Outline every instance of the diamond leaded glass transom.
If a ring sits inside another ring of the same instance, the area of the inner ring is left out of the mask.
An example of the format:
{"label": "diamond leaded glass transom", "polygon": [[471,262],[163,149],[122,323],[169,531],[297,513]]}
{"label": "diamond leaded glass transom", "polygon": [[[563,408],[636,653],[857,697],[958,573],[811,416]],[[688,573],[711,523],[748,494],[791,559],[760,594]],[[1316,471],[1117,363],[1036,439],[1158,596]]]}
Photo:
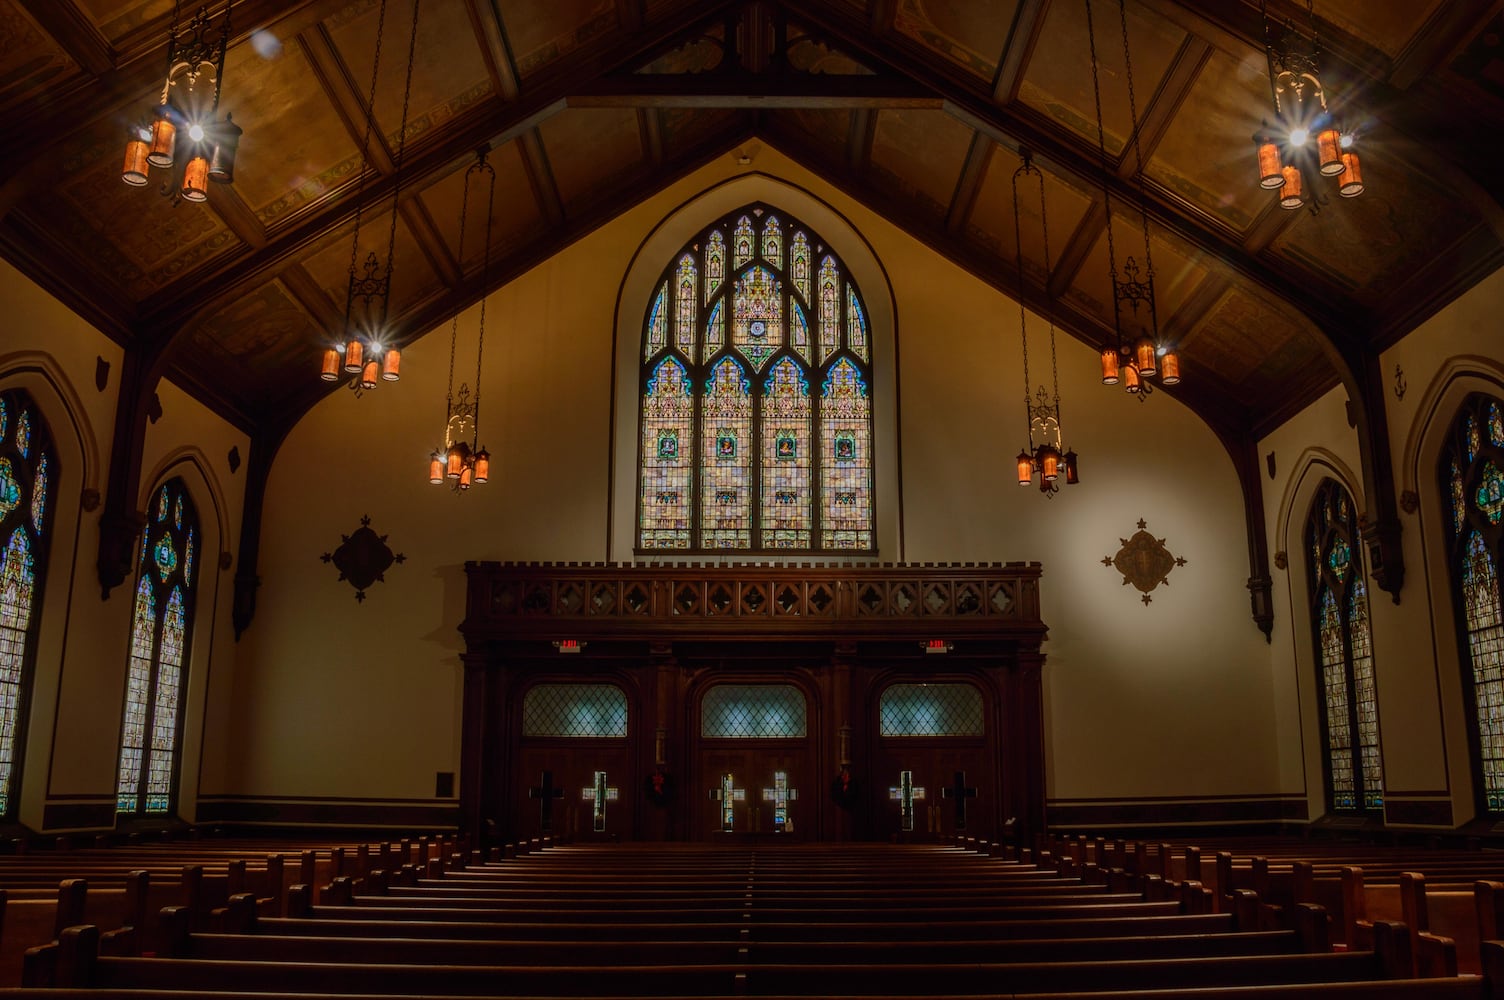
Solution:
{"label": "diamond leaded glass transom", "polygon": [[541,684],[529,689],[523,701],[523,733],[525,737],[619,738],[628,736],[628,710],[625,696],[621,689],[609,684]]}
{"label": "diamond leaded glass transom", "polygon": [[980,692],[973,685],[958,683],[935,683],[931,684],[895,684],[885,689],[880,700],[880,734],[885,737],[974,737],[984,735],[984,712]]}
{"label": "diamond leaded glass transom", "polygon": [[743,685],[719,684],[708,689],[703,697],[701,720],[702,736],[709,738],[748,739],[787,739],[802,738],[807,735],[807,711],[805,697],[799,689],[791,685]]}

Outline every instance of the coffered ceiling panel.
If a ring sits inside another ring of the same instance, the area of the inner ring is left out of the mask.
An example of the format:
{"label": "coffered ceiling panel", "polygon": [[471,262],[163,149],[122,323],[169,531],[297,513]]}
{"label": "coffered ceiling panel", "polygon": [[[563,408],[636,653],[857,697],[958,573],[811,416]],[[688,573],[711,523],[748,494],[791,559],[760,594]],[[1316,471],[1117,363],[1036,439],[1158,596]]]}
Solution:
{"label": "coffered ceiling panel", "polygon": [[611,0],[551,0],[543,4],[532,0],[505,0],[497,4],[519,77],[526,80],[583,45],[600,38],[619,26],[618,6]]}
{"label": "coffered ceiling panel", "polygon": [[[1207,276],[1207,267],[1191,250],[1151,230],[1149,249],[1155,274],[1155,307],[1161,330],[1165,329]],[[1113,295],[1110,283],[1108,241],[1105,229],[1085,259],[1065,297],[1080,309],[1096,316],[1109,328],[1113,321]],[[1119,280],[1130,278],[1129,266],[1137,266],[1140,281],[1147,276],[1148,265],[1139,214],[1130,209],[1119,210],[1114,203],[1113,236]]]}
{"label": "coffered ceiling panel", "polygon": [[878,113],[872,149],[872,166],[883,183],[903,192],[930,216],[943,219],[949,208],[974,132],[941,111],[905,110],[887,110]]}
{"label": "coffered ceiling panel", "polygon": [[1193,206],[1212,215],[1236,232],[1244,232],[1266,207],[1272,194],[1258,185],[1253,136],[1269,113],[1269,86],[1264,56],[1250,49],[1240,58],[1215,50],[1202,70],[1181,112],[1171,122],[1148,165],[1147,176]]}
{"label": "coffered ceiling panel", "polygon": [[[1027,67],[1019,94],[1020,100],[1096,147],[1098,138],[1085,5],[1071,0],[1050,4],[1042,32]],[[1092,6],[1107,151],[1114,155],[1121,153],[1131,132],[1130,104],[1119,9],[1111,0],[1098,0]],[[1186,34],[1170,22],[1149,16],[1138,3],[1127,4],[1127,21],[1132,54],[1134,95],[1139,116],[1145,115],[1149,103]]]}
{"label": "coffered ceiling panel", "polygon": [[[1314,6],[1320,19],[1376,47],[1391,57],[1399,56],[1414,36],[1443,4],[1444,0],[1409,0],[1399,3],[1364,0],[1323,0]],[[1297,14],[1292,20],[1297,27],[1304,29],[1309,20]]]}
{"label": "coffered ceiling panel", "polygon": [[1182,340],[1182,370],[1187,378],[1197,367],[1215,372],[1243,406],[1257,407],[1260,394],[1273,384],[1289,389],[1297,382],[1331,383],[1335,378],[1332,367],[1321,352],[1315,333],[1266,297],[1243,286],[1230,287],[1206,315],[1205,319]]}
{"label": "coffered ceiling panel", "polygon": [[25,101],[35,100],[50,85],[77,72],[78,66],[48,35],[39,28],[27,13],[8,0],[0,0],[0,82],[4,88],[0,93],[0,110],[6,110]]}
{"label": "coffered ceiling panel", "polygon": [[[1019,200],[1026,272],[1039,284],[1044,281],[1043,220],[1048,222],[1048,240],[1053,264],[1057,262],[1069,239],[1076,230],[1097,192],[1087,192],[1068,183],[1058,175],[1042,172],[1045,195],[1045,218],[1041,220],[1038,191],[1039,180],[1031,174],[1019,179]],[[1021,159],[1006,147],[995,145],[968,223],[968,236],[1005,260],[1014,261],[1016,242],[1013,205],[1013,176],[1022,163]]]}
{"label": "coffered ceiling panel", "polygon": [[593,193],[630,173],[640,165],[643,155],[639,119],[634,111],[616,109],[572,109],[547,120],[540,129],[549,164],[565,206],[588,199]]}
{"label": "coffered ceiling panel", "polygon": [[[491,151],[487,159],[496,175],[491,231],[493,265],[510,251],[524,244],[543,229],[544,223],[516,143],[512,142]],[[452,172],[422,192],[421,197],[452,258],[459,255],[460,217],[466,174],[475,161],[472,155],[458,164]],[[484,210],[488,184],[484,172],[476,172],[471,178],[465,237],[465,268],[479,267],[482,260],[485,222]]]}
{"label": "coffered ceiling panel", "polygon": [[[169,18],[174,8],[174,0],[79,0],[80,5],[99,29],[102,35],[113,42],[159,18]],[[192,3],[181,4],[183,9],[182,16],[186,21],[197,9],[197,5]]]}
{"label": "coffered ceiling panel", "polygon": [[[395,260],[388,309],[388,316],[398,316],[433,293],[438,279],[404,221],[399,218],[397,222]],[[302,266],[343,316],[347,296],[351,251],[350,231],[346,229],[340,238],[306,260]],[[385,264],[390,230],[390,207],[379,213],[362,225],[356,262],[357,271],[363,270],[369,254],[374,251],[381,263]],[[310,344],[307,349],[311,360],[314,345]]]}
{"label": "coffered ceiling panel", "polygon": [[280,281],[269,282],[208,316],[187,330],[173,352],[172,361],[201,378],[215,379],[215,372],[235,371],[233,382],[237,405],[252,411],[258,398],[282,396],[289,387],[280,384],[286,372],[302,370],[312,373],[317,355],[314,347],[326,339],[333,339],[334,331],[324,331]]}
{"label": "coffered ceiling panel", "polygon": [[894,26],[898,31],[989,84],[997,72],[997,62],[1004,48],[1018,5],[1016,0],[1001,0],[980,4],[973,0],[898,0]]}

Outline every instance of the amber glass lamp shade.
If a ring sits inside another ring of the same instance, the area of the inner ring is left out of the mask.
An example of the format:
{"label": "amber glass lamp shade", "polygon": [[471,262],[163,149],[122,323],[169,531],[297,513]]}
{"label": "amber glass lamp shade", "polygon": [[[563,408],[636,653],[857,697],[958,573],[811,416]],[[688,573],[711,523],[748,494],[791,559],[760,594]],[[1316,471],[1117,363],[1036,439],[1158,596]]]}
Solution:
{"label": "amber glass lamp shade", "polygon": [[1155,344],[1146,336],[1138,339],[1135,345],[1135,366],[1140,376],[1145,377],[1150,377],[1155,375],[1157,371]]}
{"label": "amber glass lamp shade", "polygon": [[1130,364],[1122,368],[1124,387],[1129,394],[1136,394],[1140,392],[1142,388],[1139,373],[1134,365]]}
{"label": "amber glass lamp shade", "polygon": [[379,364],[374,359],[366,362],[361,376],[360,383],[362,389],[372,389],[376,387],[379,377]]}
{"label": "amber glass lamp shade", "polygon": [[158,106],[151,128],[151,137],[148,161],[152,166],[168,167],[173,166],[176,136],[176,126],[171,119],[167,105]]}
{"label": "amber glass lamp shade", "polygon": [[489,453],[485,448],[481,448],[475,455],[473,467],[473,481],[477,484],[485,484],[489,478],[489,465],[490,457]]}
{"label": "amber glass lamp shade", "polygon": [[1343,165],[1340,144],[1340,132],[1335,128],[1330,127],[1320,131],[1317,136],[1320,173],[1325,176],[1334,176],[1343,172]]}
{"label": "amber glass lamp shade", "polygon": [[1178,354],[1172,350],[1167,350],[1159,359],[1161,382],[1165,385],[1174,385],[1180,382],[1180,378],[1178,362]]}
{"label": "amber glass lamp shade", "polygon": [[1079,483],[1078,462],[1077,454],[1072,450],[1068,450],[1063,456],[1065,468],[1066,484],[1071,485]]}
{"label": "amber glass lamp shade", "polygon": [[393,382],[398,381],[400,377],[400,353],[398,349],[392,348],[386,351],[382,361],[382,367],[381,376],[383,380]]}
{"label": "amber glass lamp shade", "polygon": [[1266,140],[1259,143],[1258,148],[1258,161],[1261,187],[1268,189],[1276,189],[1282,186],[1284,182],[1284,178],[1278,145],[1271,141]]}
{"label": "amber glass lamp shade", "polygon": [[207,198],[208,169],[209,165],[206,157],[200,154],[192,156],[185,167],[181,194],[184,200],[197,203],[204,202]]}
{"label": "amber glass lamp shade", "polygon": [[137,134],[128,140],[122,172],[122,180],[129,186],[143,186],[147,184],[149,146],[148,142]]}
{"label": "amber glass lamp shade", "polygon": [[445,477],[446,460],[443,452],[436,452],[430,457],[429,476],[429,483],[436,485],[441,485]]}
{"label": "amber glass lamp shade", "polygon": [[1033,458],[1027,451],[1021,451],[1016,459],[1018,480],[1019,486],[1027,486],[1031,484],[1033,475]]}
{"label": "amber glass lamp shade", "polygon": [[1052,446],[1045,445],[1040,448],[1041,468],[1042,477],[1046,481],[1055,481],[1058,477],[1061,458],[1060,452]]}
{"label": "amber glass lamp shade", "polygon": [[341,363],[341,352],[335,348],[329,347],[323,353],[320,376],[323,381],[334,381],[338,380]]}
{"label": "amber glass lamp shade", "polygon": [[213,141],[209,163],[208,174],[209,179],[217,183],[233,183],[236,156],[243,129],[233,123],[232,116],[227,113],[225,122],[214,125],[212,129]]}
{"label": "amber glass lamp shade", "polygon": [[347,374],[359,374],[362,369],[363,348],[359,339],[353,338],[345,345],[345,352],[344,369]]}
{"label": "amber glass lamp shade", "polygon": [[1107,385],[1118,384],[1120,363],[1119,357],[1116,347],[1106,346],[1101,349],[1101,368],[1102,384]]}
{"label": "amber glass lamp shade", "polygon": [[1280,207],[1287,210],[1299,209],[1303,203],[1302,180],[1299,170],[1293,166],[1284,166],[1283,171],[1284,180],[1280,196]]}
{"label": "amber glass lamp shade", "polygon": [[458,486],[460,490],[467,490],[471,487],[472,483],[473,474],[471,466],[468,465],[463,468],[459,477]]}
{"label": "amber glass lamp shade", "polygon": [[451,479],[459,479],[465,467],[465,449],[462,443],[454,443],[448,450],[446,458],[446,476]]}
{"label": "amber glass lamp shade", "polygon": [[1347,198],[1356,197],[1362,193],[1364,189],[1359,160],[1357,154],[1349,151],[1342,154],[1344,169],[1339,181],[1339,195]]}

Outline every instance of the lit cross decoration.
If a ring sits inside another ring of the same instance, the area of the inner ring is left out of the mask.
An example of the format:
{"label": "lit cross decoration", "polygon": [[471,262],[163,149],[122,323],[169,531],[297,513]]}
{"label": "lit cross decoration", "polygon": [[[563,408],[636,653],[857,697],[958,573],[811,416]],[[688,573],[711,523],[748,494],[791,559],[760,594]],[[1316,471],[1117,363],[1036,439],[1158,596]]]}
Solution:
{"label": "lit cross decoration", "polygon": [[593,802],[593,831],[598,833],[606,831],[606,803],[617,801],[619,797],[619,790],[615,787],[607,787],[607,772],[595,770],[593,786],[582,789],[582,801]]}
{"label": "lit cross decoration", "polygon": [[552,829],[553,800],[564,797],[564,788],[554,785],[552,772],[548,770],[541,771],[540,786],[529,789],[529,797],[540,800],[540,830],[546,832]]}
{"label": "lit cross decoration", "polygon": [[905,832],[911,832],[914,827],[914,802],[925,798],[925,788],[913,786],[912,771],[906,770],[900,772],[900,782],[898,786],[890,788],[890,798],[900,801],[901,819],[901,829]]}
{"label": "lit cross decoration", "polygon": [[965,771],[955,771],[952,785],[941,790],[943,798],[955,799],[955,830],[960,831],[966,829],[966,800],[977,796],[977,788],[965,785]]}
{"label": "lit cross decoration", "polygon": [[709,790],[709,798],[720,802],[720,824],[719,828],[721,832],[732,832],[734,824],[734,802],[745,801],[746,795],[745,788],[734,788],[733,777],[729,772],[720,776],[719,787]]}
{"label": "lit cross decoration", "polygon": [[774,774],[774,787],[762,789],[763,802],[773,802],[774,816],[774,832],[792,832],[792,827],[788,815],[788,802],[797,799],[797,790],[788,787],[787,772],[777,770]]}

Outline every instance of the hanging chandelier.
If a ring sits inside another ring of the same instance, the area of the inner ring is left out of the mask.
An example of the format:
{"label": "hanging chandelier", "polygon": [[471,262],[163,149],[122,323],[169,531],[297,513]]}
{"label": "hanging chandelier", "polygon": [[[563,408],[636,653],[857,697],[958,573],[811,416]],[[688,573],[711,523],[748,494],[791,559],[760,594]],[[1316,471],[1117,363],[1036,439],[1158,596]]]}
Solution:
{"label": "hanging chandelier", "polygon": [[473,398],[469,386],[462,383],[458,391],[453,388],[459,317],[457,312],[451,324],[451,344],[444,442],[431,456],[429,478],[430,484],[443,485],[447,478],[458,492],[467,491],[472,484],[485,484],[489,478],[490,453],[479,445],[478,422],[487,297],[496,175],[487,159],[488,147],[478,150],[476,162],[467,169],[464,180],[457,254],[463,267],[466,230],[472,179],[484,174],[488,180],[481,281],[475,388]]}
{"label": "hanging chandelier", "polygon": [[1021,148],[1022,163],[1012,176],[1012,189],[1024,386],[1024,398],[1029,444],[1016,458],[1019,486],[1030,486],[1037,473],[1041,492],[1049,499],[1058,491],[1058,480],[1063,469],[1066,484],[1079,483],[1077,456],[1073,450],[1063,450],[1058,369],[1052,308],[1047,308],[1054,394],[1052,398],[1042,383],[1035,396],[1031,396],[1026,309],[1024,305],[1024,274],[1020,216],[1019,182],[1021,177],[1033,177],[1038,185],[1045,278],[1045,285],[1048,290],[1051,267],[1043,173],[1033,166],[1031,150]]}
{"label": "hanging chandelier", "polygon": [[1180,380],[1178,352],[1161,338],[1157,320],[1148,215],[1145,204],[1143,167],[1124,0],[1118,0],[1129,102],[1131,143],[1139,189],[1138,209],[1142,223],[1143,265],[1131,254],[1124,261],[1121,274],[1118,269],[1110,185],[1114,173],[1106,150],[1098,63],[1091,0],[1085,0],[1100,166],[1102,175],[1110,278],[1113,289],[1113,341],[1103,345],[1100,352],[1102,384],[1120,385],[1143,402],[1152,391],[1151,379],[1157,378],[1163,385],[1176,385]]}
{"label": "hanging chandelier", "polygon": [[1291,211],[1306,205],[1313,215],[1330,202],[1313,183],[1315,176],[1336,177],[1340,197],[1355,198],[1365,190],[1358,155],[1352,148],[1355,137],[1338,126],[1329,109],[1319,72],[1320,43],[1311,0],[1306,1],[1309,37],[1303,37],[1289,20],[1285,22],[1283,35],[1276,43],[1267,10],[1267,0],[1261,0],[1260,9],[1275,118],[1274,126],[1267,119],[1255,137],[1261,188],[1278,191],[1279,207]]}
{"label": "hanging chandelier", "polygon": [[355,198],[356,209],[349,268],[345,317],[339,345],[327,347],[323,353],[320,375],[324,381],[334,382],[347,375],[348,385],[357,397],[382,381],[395,382],[400,378],[400,350],[384,343],[394,262],[396,226],[401,199],[402,173],[417,35],[420,0],[414,0],[398,139],[393,162],[393,194],[385,264],[372,249],[358,271],[357,264],[363,209],[362,199],[375,121],[375,98],[388,0],[379,0],[375,50],[366,107],[365,131]]}
{"label": "hanging chandelier", "polygon": [[[176,205],[179,201],[202,202],[208,198],[208,182],[232,183],[237,150],[243,131],[227,113],[223,121],[217,120],[223,80],[225,59],[230,37],[232,0],[225,4],[222,23],[216,32],[206,3],[180,31],[180,0],[174,4],[167,45],[167,67],[159,101],[147,120],[132,126],[128,135],[121,179],[131,187],[147,186],[151,167],[172,169],[179,161],[182,166],[175,179],[165,182],[160,192]],[[199,87],[206,75],[213,77],[212,91]],[[179,149],[180,136],[186,139],[185,148]]]}

